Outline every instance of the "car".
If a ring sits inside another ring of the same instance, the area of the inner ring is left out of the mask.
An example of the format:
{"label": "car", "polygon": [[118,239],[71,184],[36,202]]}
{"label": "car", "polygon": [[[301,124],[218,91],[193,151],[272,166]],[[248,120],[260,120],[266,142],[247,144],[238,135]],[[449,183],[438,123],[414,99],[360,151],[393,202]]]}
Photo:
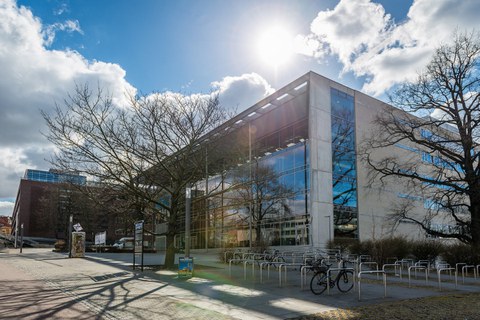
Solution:
{"label": "car", "polygon": [[113,247],[122,250],[129,249],[133,249],[134,247],[134,238],[132,237],[124,237],[114,242]]}

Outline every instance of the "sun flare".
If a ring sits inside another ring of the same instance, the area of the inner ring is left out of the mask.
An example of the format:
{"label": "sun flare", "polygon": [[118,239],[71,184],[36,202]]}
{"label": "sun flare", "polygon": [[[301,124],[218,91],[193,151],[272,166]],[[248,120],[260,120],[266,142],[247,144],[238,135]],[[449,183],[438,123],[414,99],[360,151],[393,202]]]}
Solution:
{"label": "sun flare", "polygon": [[280,26],[272,26],[271,28],[267,29],[262,33],[258,39],[258,51],[262,61],[275,67],[286,63],[290,58],[292,54],[292,37],[290,33],[284,28]]}

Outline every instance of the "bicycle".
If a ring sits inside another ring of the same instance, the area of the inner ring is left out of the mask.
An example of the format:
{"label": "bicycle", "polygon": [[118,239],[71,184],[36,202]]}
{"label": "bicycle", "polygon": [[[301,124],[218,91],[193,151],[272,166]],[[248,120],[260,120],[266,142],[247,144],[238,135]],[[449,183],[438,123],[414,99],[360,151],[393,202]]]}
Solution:
{"label": "bicycle", "polygon": [[274,250],[272,254],[267,254],[265,251],[263,258],[256,261],[259,267],[262,263],[267,263],[267,265],[272,265],[270,266],[278,267],[278,263],[285,263],[285,260],[278,250]]}
{"label": "bicycle", "polygon": [[233,259],[232,263],[235,264],[239,264],[243,257],[244,253],[238,249],[234,251],[227,251],[225,255],[225,263],[229,263],[229,261]]}
{"label": "bicycle", "polygon": [[316,268],[316,271],[310,282],[310,289],[315,295],[319,295],[323,293],[327,288],[327,284],[332,288],[336,285],[339,290],[344,293],[349,291],[353,288],[354,284],[353,270],[347,270],[345,264],[349,261],[341,260],[342,265],[341,269],[333,280],[328,271],[331,265],[323,264]]}

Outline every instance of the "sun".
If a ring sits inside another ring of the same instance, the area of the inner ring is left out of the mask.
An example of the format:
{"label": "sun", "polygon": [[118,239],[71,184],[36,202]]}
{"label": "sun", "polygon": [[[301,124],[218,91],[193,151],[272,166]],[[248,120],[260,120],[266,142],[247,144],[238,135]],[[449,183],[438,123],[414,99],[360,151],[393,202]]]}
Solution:
{"label": "sun", "polygon": [[263,62],[271,65],[277,67],[284,64],[288,62],[291,57],[293,52],[292,45],[292,37],[286,28],[276,25],[278,26],[272,26],[268,28],[259,36],[257,46],[259,55]]}

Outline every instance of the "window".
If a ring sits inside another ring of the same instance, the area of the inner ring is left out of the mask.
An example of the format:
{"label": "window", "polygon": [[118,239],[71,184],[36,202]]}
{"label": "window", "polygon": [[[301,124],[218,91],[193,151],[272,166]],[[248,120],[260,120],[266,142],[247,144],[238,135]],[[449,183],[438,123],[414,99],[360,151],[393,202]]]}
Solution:
{"label": "window", "polygon": [[338,90],[331,88],[331,112],[332,154],[332,179],[334,214],[334,224],[335,236],[342,237],[357,237],[357,192],[355,136],[354,97]]}

